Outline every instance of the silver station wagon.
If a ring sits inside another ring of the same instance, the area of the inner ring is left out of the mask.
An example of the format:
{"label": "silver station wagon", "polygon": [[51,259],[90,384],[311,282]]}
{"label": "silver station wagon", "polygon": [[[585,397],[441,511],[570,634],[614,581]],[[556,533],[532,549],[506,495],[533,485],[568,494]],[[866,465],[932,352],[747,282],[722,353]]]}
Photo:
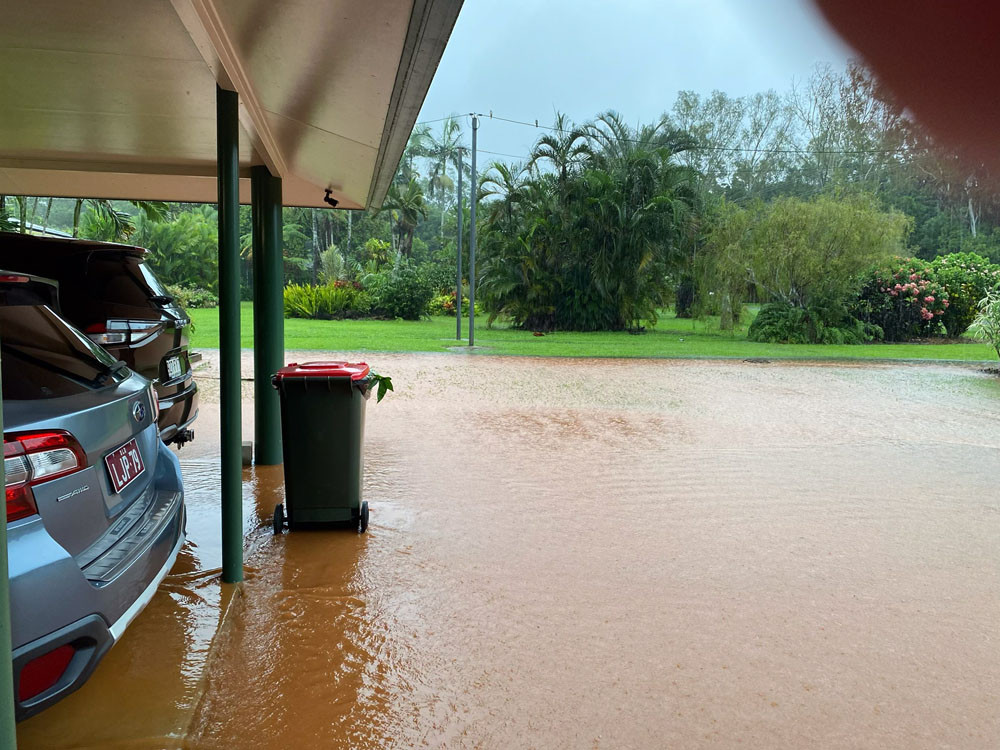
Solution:
{"label": "silver station wagon", "polygon": [[151,383],[102,349],[52,311],[56,285],[38,277],[0,270],[0,331],[7,524],[16,711],[19,720],[30,716],[77,689],[154,594],[159,583],[169,571],[184,540],[185,515],[180,468],[176,457],[159,438],[157,397]]}

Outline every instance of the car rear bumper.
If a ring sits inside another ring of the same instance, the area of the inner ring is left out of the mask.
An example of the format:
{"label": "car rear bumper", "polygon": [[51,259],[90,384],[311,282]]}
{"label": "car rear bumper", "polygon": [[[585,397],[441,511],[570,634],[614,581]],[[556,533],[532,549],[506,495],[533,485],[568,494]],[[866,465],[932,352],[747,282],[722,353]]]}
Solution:
{"label": "car rear bumper", "polygon": [[17,648],[13,652],[13,674],[15,686],[19,685],[22,670],[29,662],[62,646],[69,645],[74,649],[74,655],[60,678],[51,688],[33,697],[23,700],[15,693],[15,711],[18,722],[39,712],[78,689],[88,679],[104,656],[153,597],[159,585],[172,568],[179,552],[185,541],[185,534],[181,532],[169,554],[152,581],[130,607],[111,626],[100,614],[90,614],[56,631]]}
{"label": "car rear bumper", "polygon": [[[29,717],[79,688],[109,649],[152,598],[160,582],[168,574],[185,539],[186,512],[184,508],[179,465],[175,455],[155,437],[155,427],[150,425],[151,436],[158,448],[147,499],[140,496],[118,516],[117,522],[90,547],[72,555],[52,537],[42,517],[36,515],[8,525],[8,557],[12,609],[13,665],[17,720]],[[37,663],[22,681],[22,671],[30,662],[66,644],[73,647],[72,657],[55,683],[32,681],[39,671]],[[21,686],[34,684],[21,698]]]}
{"label": "car rear bumper", "polygon": [[169,396],[161,395],[159,399],[160,415],[158,422],[161,440],[168,444],[174,440],[180,432],[187,429],[196,419],[198,415],[198,390],[195,382],[192,378],[189,385],[179,392]]}

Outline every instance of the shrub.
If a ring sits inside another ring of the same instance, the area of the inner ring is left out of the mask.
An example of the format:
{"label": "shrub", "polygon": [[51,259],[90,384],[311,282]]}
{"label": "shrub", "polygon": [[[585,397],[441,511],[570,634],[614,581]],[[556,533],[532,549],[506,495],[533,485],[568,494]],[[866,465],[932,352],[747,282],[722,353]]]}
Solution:
{"label": "shrub", "polygon": [[[752,288],[759,299],[813,312],[828,309],[830,300],[851,301],[857,293],[859,276],[874,265],[886,263],[903,248],[913,220],[898,211],[883,211],[876,196],[862,192],[821,196],[808,200],[786,197],[745,209],[725,201],[716,208],[696,264],[703,306],[715,306],[707,292],[715,291],[720,314],[735,320],[739,302],[748,300],[748,291]],[[824,311],[818,319],[825,324],[834,323]]]}
{"label": "shrub", "polygon": [[987,341],[995,350],[1000,358],[1000,286],[990,291],[978,304],[978,314],[974,322],[977,337]]}
{"label": "shrub", "polygon": [[[455,315],[455,309],[456,293],[452,292],[449,294],[445,294],[434,296],[430,301],[428,309],[430,315]],[[462,308],[463,312],[468,312],[469,299],[463,295],[462,302]]]}
{"label": "shrub", "polygon": [[748,338],[752,341],[770,343],[813,344],[861,344],[880,337],[882,332],[875,326],[863,322],[851,316],[842,303],[816,304],[808,308],[794,307],[785,303],[764,304],[748,330]]}
{"label": "shrub", "polygon": [[677,285],[675,292],[675,318],[692,318],[695,303],[696,287],[694,279],[689,275],[684,275]]}
{"label": "shrub", "polygon": [[370,312],[371,304],[369,295],[357,286],[348,282],[337,282],[329,285],[317,286],[290,284],[284,290],[284,309],[286,317],[321,319],[335,319],[363,317]]}
{"label": "shrub", "polygon": [[182,308],[189,309],[214,308],[218,306],[218,299],[216,295],[210,291],[199,287],[189,287],[181,285],[166,285],[166,290]]}
{"label": "shrub", "polygon": [[211,206],[204,205],[182,211],[173,221],[152,221],[141,213],[136,218],[136,230],[130,239],[131,243],[148,249],[147,259],[158,277],[165,283],[194,287],[216,291],[218,280],[218,226],[217,211]]}
{"label": "shrub", "polygon": [[950,305],[944,286],[932,280],[930,264],[918,259],[906,258],[896,258],[892,263],[875,268],[864,276],[857,301],[852,312],[861,321],[879,327],[886,341],[902,341],[919,336],[930,336],[938,332],[942,318]]}
{"label": "shrub", "polygon": [[931,278],[944,288],[949,304],[940,319],[950,337],[960,337],[970,326],[977,317],[979,303],[1000,281],[1000,266],[991,264],[988,259],[973,253],[955,253],[935,258],[931,264]]}
{"label": "shrub", "polygon": [[373,312],[384,317],[416,320],[427,313],[433,290],[429,283],[410,264],[402,263],[392,269],[369,275],[365,279],[365,286],[370,292]]}
{"label": "shrub", "polygon": [[300,318],[316,318],[319,311],[319,301],[317,291],[318,287],[306,285],[290,284],[284,288],[283,295],[285,317]]}
{"label": "shrub", "polygon": [[438,295],[445,295],[452,291],[453,298],[456,280],[456,270],[454,266],[438,262],[428,262],[421,264],[418,268],[418,273],[431,287]]}
{"label": "shrub", "polygon": [[331,245],[327,250],[323,251],[320,255],[320,274],[321,280],[325,283],[332,283],[342,279],[345,275],[347,267],[344,257],[337,249],[335,245]]}

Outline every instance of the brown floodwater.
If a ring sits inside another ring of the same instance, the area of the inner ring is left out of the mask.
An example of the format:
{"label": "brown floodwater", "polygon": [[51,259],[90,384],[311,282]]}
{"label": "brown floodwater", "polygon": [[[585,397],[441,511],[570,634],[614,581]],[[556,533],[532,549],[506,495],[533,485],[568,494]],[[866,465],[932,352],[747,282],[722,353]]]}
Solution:
{"label": "brown floodwater", "polygon": [[[1000,381],[969,367],[895,365],[829,366],[677,361],[572,360],[383,354],[368,357],[397,384],[395,393],[368,408],[365,489],[373,520],[366,536],[339,530],[270,535],[269,514],[281,497],[280,467],[246,472],[247,581],[232,601],[226,628],[210,638],[227,600],[215,581],[217,506],[215,407],[208,403],[199,424],[199,440],[182,452],[194,540],[166,586],[94,676],[125,691],[116,707],[126,727],[101,741],[73,720],[108,701],[88,684],[79,694],[20,727],[23,747],[354,748],[400,747],[682,748],[995,748],[1000,746],[1000,563]],[[146,650],[178,687],[169,693],[176,729],[155,718],[165,688],[147,689],[140,658]]]}

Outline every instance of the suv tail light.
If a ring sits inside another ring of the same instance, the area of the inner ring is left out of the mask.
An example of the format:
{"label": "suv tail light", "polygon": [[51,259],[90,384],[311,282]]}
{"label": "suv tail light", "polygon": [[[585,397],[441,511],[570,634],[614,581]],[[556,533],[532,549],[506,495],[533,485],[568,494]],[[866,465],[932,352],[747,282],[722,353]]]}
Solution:
{"label": "suv tail light", "polygon": [[4,436],[4,454],[6,494],[7,523],[38,513],[31,486],[76,472],[86,467],[86,456],[78,441],[69,433],[62,430]]}
{"label": "suv tail light", "polygon": [[163,328],[163,324],[157,321],[145,320],[109,320],[104,323],[99,323],[88,326],[84,331],[91,340],[100,345],[136,345],[153,336]]}

